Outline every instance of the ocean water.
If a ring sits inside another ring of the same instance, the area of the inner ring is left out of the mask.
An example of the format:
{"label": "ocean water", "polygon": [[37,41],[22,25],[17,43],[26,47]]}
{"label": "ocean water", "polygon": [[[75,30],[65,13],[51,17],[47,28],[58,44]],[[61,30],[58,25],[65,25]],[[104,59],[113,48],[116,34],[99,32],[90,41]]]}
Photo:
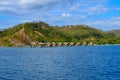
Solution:
{"label": "ocean water", "polygon": [[83,46],[79,47],[61,47],[41,48],[32,48],[28,47],[18,48],[5,48],[1,47],[0,50],[0,80],[120,80],[120,46]]}

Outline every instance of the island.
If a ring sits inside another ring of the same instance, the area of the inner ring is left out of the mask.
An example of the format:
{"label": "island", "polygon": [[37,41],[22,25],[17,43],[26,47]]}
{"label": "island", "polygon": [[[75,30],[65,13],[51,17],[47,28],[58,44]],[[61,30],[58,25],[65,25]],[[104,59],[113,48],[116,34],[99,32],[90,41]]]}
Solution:
{"label": "island", "polygon": [[19,47],[24,46],[29,46],[33,47],[42,46],[40,47],[44,46],[48,47],[53,46],[86,46],[98,45],[113,44],[120,44],[120,34],[119,36],[120,30],[104,31],[100,30],[90,26],[86,25],[75,25],[57,26],[52,26],[44,22],[40,21],[38,22],[28,22],[20,24],[17,25],[3,30],[2,28],[0,31],[0,46],[9,46],[7,47],[15,46]]}

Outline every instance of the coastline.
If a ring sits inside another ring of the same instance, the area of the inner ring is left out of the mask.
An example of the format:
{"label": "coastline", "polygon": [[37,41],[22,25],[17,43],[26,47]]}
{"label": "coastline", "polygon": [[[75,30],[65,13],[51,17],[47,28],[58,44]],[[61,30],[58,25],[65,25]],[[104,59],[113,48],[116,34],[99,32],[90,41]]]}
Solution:
{"label": "coastline", "polygon": [[0,46],[0,48],[50,48],[55,47],[53,48],[58,47],[88,47],[92,46],[90,47],[95,46],[93,47],[98,46],[98,47],[101,46],[120,46],[120,44],[103,44],[105,45],[101,44],[99,45],[83,45],[75,46],[77,45],[71,46],[41,46],[31,47],[31,45],[23,46]]}

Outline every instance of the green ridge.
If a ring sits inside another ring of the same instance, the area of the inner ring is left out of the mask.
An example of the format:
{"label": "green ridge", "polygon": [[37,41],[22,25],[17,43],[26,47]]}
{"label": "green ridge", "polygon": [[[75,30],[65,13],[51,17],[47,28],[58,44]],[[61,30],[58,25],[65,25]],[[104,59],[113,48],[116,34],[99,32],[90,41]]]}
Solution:
{"label": "green ridge", "polygon": [[41,42],[82,42],[80,43],[85,42],[93,42],[95,44],[120,44],[120,40],[119,42],[120,36],[118,36],[119,34],[116,35],[115,32],[105,32],[101,30],[96,29],[85,25],[78,25],[62,26],[63,27],[55,26],[51,26],[46,23],[42,22],[28,22],[30,23],[25,23],[17,25],[11,28],[5,29],[5,30],[0,32],[0,46],[24,46],[32,44],[30,43],[34,41]]}

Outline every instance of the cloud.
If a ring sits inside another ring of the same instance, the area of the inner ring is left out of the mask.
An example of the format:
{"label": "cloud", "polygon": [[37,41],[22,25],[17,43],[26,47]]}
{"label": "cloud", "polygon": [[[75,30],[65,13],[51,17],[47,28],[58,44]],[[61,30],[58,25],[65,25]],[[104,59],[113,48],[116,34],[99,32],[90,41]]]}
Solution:
{"label": "cloud", "polygon": [[66,13],[68,14],[64,13],[63,12],[62,17],[70,17],[72,15],[70,14]]}
{"label": "cloud", "polygon": [[[113,17],[113,16],[109,16],[107,19],[109,20],[103,20],[99,17],[104,14],[106,15],[113,11],[117,11],[117,13],[120,9],[120,7],[112,6],[107,3],[111,0],[100,0],[102,1],[96,0],[0,0],[0,14],[3,14],[8,16],[8,18],[10,18],[12,22],[15,22],[15,24],[22,22],[31,21],[44,21],[50,23],[52,25],[60,25],[77,24],[86,24],[94,26],[100,28],[104,26],[109,26],[107,25],[108,23],[110,27],[111,25],[111,29],[114,26],[119,26],[119,20],[114,16],[114,19],[110,17]],[[17,17],[17,21],[13,18]],[[93,20],[90,18],[94,18]],[[3,23],[1,20],[0,22]],[[97,18],[98,20],[95,19]],[[8,25],[9,27],[9,22]],[[12,18],[11,16],[12,14]],[[2,21],[2,18],[1,19]]]}
{"label": "cloud", "polygon": [[49,4],[49,3],[57,1],[58,0],[28,0],[30,1],[26,0],[20,0],[19,3],[23,5],[28,5],[26,4],[33,5],[37,4],[42,5]]}
{"label": "cloud", "polygon": [[[99,14],[104,13],[110,10],[109,7],[106,6],[106,1],[108,0],[100,0],[102,1],[94,0],[18,0],[20,1],[14,0],[8,0],[4,1],[2,0],[0,3],[0,10],[1,14],[3,12],[18,13],[23,14],[21,13],[25,14],[26,11],[26,13],[30,13],[34,12],[39,13],[41,11],[45,12],[48,11],[56,11],[54,10],[58,11],[59,9],[59,11],[64,13],[65,11],[68,12],[73,12],[73,11],[82,13],[86,13],[90,15]],[[116,8],[116,10],[119,10],[119,8]],[[114,7],[113,9],[115,9]]]}
{"label": "cloud", "polygon": [[95,5],[97,6],[89,7],[86,9],[86,13],[87,11],[89,15],[99,14],[102,13],[106,13],[109,9],[105,7],[102,5]]}
{"label": "cloud", "polygon": [[53,4],[59,0],[19,0],[21,1],[13,0],[8,0],[4,1],[2,0],[0,3],[0,12],[2,13],[6,12],[15,13],[19,14],[17,13],[21,14],[22,12],[24,15],[25,11],[26,13],[29,12],[27,13],[32,12],[34,11],[32,10],[37,10],[35,11],[39,10],[43,10],[43,11],[48,9],[51,8],[52,4]]}
{"label": "cloud", "polygon": [[96,20],[89,22],[88,23],[89,25],[99,28],[99,29],[104,28],[104,30],[118,29],[120,29],[120,17],[114,17],[104,20],[98,20],[94,21]]}
{"label": "cloud", "polygon": [[10,3],[11,2],[3,1],[1,3],[0,1],[0,5],[9,5]]}
{"label": "cloud", "polygon": [[102,1],[96,0],[84,0],[86,1],[81,0],[81,1],[78,2],[80,3],[75,3],[70,6],[71,7],[67,7],[71,10],[69,11],[75,11],[81,13],[85,13],[89,15],[93,15],[104,14],[109,12],[113,10],[117,10],[115,11],[120,10],[120,7],[112,6],[111,6],[108,4],[109,0],[100,0]]}
{"label": "cloud", "polygon": [[30,1],[26,0],[20,0],[19,2],[19,6],[20,4],[22,8],[41,8],[41,7],[49,5],[58,1],[59,0],[28,0]]}

